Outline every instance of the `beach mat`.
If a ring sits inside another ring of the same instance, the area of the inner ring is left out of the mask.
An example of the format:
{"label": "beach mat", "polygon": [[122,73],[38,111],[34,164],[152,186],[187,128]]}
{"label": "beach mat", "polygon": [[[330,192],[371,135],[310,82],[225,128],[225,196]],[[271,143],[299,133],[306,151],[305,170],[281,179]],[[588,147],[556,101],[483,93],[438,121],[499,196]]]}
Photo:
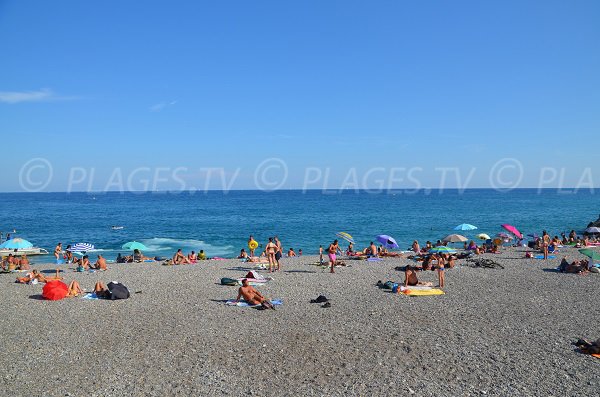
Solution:
{"label": "beach mat", "polygon": [[[225,304],[229,306],[246,307],[258,307],[262,305],[251,305],[245,301],[242,300],[237,302],[235,300],[231,299],[225,302]],[[282,305],[283,303],[281,299],[276,299],[269,302],[274,305]]]}
{"label": "beach mat", "polygon": [[375,262],[376,261],[381,261],[384,259],[373,257],[369,258],[368,257],[367,261]]}
{"label": "beach mat", "polygon": [[[533,258],[536,259],[544,259],[544,256],[542,255],[537,255]],[[548,255],[548,259],[553,259],[557,257],[554,255]]]}
{"label": "beach mat", "polygon": [[97,300],[101,299],[94,293],[85,293],[81,298],[81,299],[92,300]]}
{"label": "beach mat", "polygon": [[402,294],[409,296],[429,296],[438,295],[442,295],[446,294],[440,289],[432,288],[430,289],[408,289],[404,291],[402,291]]}

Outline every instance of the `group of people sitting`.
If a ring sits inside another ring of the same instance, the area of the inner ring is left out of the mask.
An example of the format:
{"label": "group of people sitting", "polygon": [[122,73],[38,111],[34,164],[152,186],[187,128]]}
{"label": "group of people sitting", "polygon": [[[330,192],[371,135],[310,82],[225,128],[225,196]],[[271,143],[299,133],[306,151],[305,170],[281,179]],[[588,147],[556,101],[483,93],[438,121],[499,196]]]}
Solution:
{"label": "group of people sitting", "polygon": [[[237,259],[245,259],[249,261],[256,262],[260,262],[259,258],[266,258],[267,254],[266,250],[261,253],[259,257],[254,257],[249,255],[246,250],[242,248],[240,251],[240,253],[237,257]],[[299,249],[297,254],[293,248],[289,248],[287,252],[287,257],[295,257],[304,255],[302,249]]]}
{"label": "group of people sitting", "polygon": [[29,260],[25,254],[21,255],[20,258],[16,255],[10,254],[8,256],[2,259],[1,263],[1,267],[2,271],[28,270],[30,270],[30,264]]}
{"label": "group of people sitting", "polygon": [[77,265],[76,271],[81,272],[87,270],[103,270],[103,271],[107,270],[107,264],[106,260],[102,255],[98,255],[96,262],[92,264],[89,259],[89,255],[84,255],[81,259],[74,257],[71,263]]}
{"label": "group of people sitting", "polygon": [[186,256],[182,251],[182,249],[178,249],[172,258],[172,262],[174,265],[193,264],[197,263],[200,260],[205,260],[207,259],[206,255],[203,250],[200,250],[198,254],[195,253],[195,251],[191,251],[191,253]]}

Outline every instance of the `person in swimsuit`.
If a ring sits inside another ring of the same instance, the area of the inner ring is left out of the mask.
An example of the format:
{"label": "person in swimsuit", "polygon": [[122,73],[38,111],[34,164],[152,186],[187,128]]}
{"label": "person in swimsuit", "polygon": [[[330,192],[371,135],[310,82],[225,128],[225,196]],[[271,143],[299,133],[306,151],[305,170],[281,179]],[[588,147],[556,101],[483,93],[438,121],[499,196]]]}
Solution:
{"label": "person in swimsuit", "polygon": [[405,271],[405,286],[430,286],[433,284],[429,282],[420,282],[417,277],[415,269],[411,265],[407,265]]}
{"label": "person in swimsuit", "polygon": [[276,270],[280,270],[280,260],[283,254],[282,251],[282,246],[281,242],[278,238],[278,236],[275,236],[274,240],[276,247],[277,245],[277,250],[275,254],[275,258],[277,267]]}
{"label": "person in swimsuit", "polygon": [[265,249],[269,264],[269,272],[273,272],[275,268],[276,264],[276,261],[275,256],[277,252],[278,248],[276,244],[273,242],[273,238],[270,237]]}
{"label": "person in swimsuit", "polygon": [[336,263],[336,252],[339,250],[338,239],[334,240],[332,244],[329,245],[328,250],[328,254],[330,265],[330,273],[334,273],[334,267]]}
{"label": "person in swimsuit", "polygon": [[174,256],[173,256],[172,260],[174,265],[187,264],[185,263],[189,264],[190,263],[187,257],[182,253],[182,249],[178,249],[178,250]]}
{"label": "person in swimsuit", "polygon": [[323,252],[323,248],[321,244],[319,247],[319,263],[322,264],[324,263]]}
{"label": "person in swimsuit", "polygon": [[288,257],[295,257],[296,255],[295,250],[294,252],[293,248],[290,248],[287,254]]}
{"label": "person in swimsuit", "polygon": [[437,271],[438,275],[438,285],[440,288],[444,288],[445,282],[445,269],[444,264],[445,260],[441,254],[438,259]]}
{"label": "person in swimsuit", "polygon": [[30,264],[28,259],[26,255],[24,253],[21,257],[21,258],[19,261],[19,266],[20,270],[30,270]]}
{"label": "person in swimsuit", "polygon": [[248,304],[253,305],[262,305],[263,307],[275,310],[274,306],[263,296],[256,289],[249,285],[247,279],[242,279],[242,285],[239,289],[237,299],[236,297],[236,302],[243,298]]}
{"label": "person in swimsuit", "polygon": [[54,255],[57,261],[58,261],[60,256],[62,252],[62,243],[58,243],[54,251]]}
{"label": "person in swimsuit", "polygon": [[256,250],[251,247],[254,246],[254,244],[250,244],[255,241],[252,235],[250,235],[248,241],[248,245],[250,252],[250,257],[254,257],[254,252]]}
{"label": "person in swimsuit", "polygon": [[91,266],[90,264],[90,268],[93,268],[99,270],[107,270],[107,268],[106,259],[101,256],[103,255],[98,255],[97,262],[96,260],[95,266]]}

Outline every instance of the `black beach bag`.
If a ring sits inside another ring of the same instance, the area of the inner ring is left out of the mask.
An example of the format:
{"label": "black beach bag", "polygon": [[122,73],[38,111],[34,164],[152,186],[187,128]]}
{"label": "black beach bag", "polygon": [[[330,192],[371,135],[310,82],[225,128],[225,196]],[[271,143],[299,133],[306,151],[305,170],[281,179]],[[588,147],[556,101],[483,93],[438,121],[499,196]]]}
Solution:
{"label": "black beach bag", "polygon": [[126,299],[130,297],[130,293],[127,287],[120,283],[111,282],[106,285],[107,286],[110,292],[112,301],[113,300],[118,299]]}

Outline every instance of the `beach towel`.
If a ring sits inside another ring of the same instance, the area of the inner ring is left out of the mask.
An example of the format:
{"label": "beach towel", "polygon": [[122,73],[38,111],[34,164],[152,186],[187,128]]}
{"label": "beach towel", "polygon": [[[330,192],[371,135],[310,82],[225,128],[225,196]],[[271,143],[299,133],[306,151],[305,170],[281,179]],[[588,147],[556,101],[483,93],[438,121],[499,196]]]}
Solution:
{"label": "beach towel", "polygon": [[413,289],[412,287],[408,287],[412,289],[407,289],[401,292],[405,295],[412,296],[425,296],[438,295],[442,295],[446,293],[440,289],[431,288],[429,289]]}
{"label": "beach towel", "polygon": [[[232,299],[225,301],[225,304],[229,306],[246,307],[258,307],[262,305],[258,304],[260,305],[251,305],[245,301],[241,300],[236,302],[236,301]],[[270,300],[271,304],[276,305],[282,305],[283,303],[281,299],[276,299],[274,300]]]}
{"label": "beach towel", "polygon": [[[537,255],[533,258],[536,259],[544,259],[544,256],[542,255]],[[548,258],[549,259],[553,259],[557,257],[553,255],[549,255]]]}
{"label": "beach towel", "polygon": [[377,257],[371,257],[366,260],[368,261],[382,261],[382,259]]}
{"label": "beach towel", "polygon": [[96,294],[92,292],[93,293],[88,293],[84,294],[81,298],[83,299],[92,300],[97,300],[102,299],[96,295]]}

